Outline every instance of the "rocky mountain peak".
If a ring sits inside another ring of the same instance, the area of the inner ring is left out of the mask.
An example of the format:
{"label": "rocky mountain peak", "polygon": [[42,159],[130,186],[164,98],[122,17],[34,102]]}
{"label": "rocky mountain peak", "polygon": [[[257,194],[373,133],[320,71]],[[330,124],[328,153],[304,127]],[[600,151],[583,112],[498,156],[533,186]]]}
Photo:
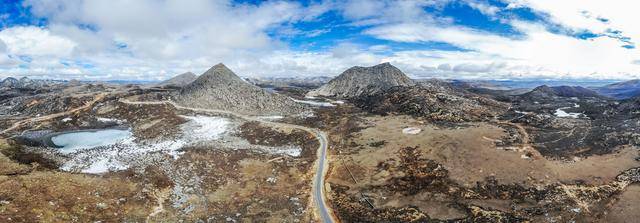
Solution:
{"label": "rocky mountain peak", "polygon": [[226,66],[221,63],[214,66],[201,75],[196,80],[182,88],[177,97],[179,103],[191,107],[222,110],[254,115],[265,115],[276,114],[280,115],[297,114],[306,111],[306,107],[286,96],[269,92],[243,80]]}
{"label": "rocky mountain peak", "polygon": [[199,79],[216,79],[216,80],[228,82],[233,81],[240,81],[245,82],[226,66],[222,63],[220,63],[215,65],[208,70],[203,74],[201,76]]}
{"label": "rocky mountain peak", "polygon": [[414,85],[413,81],[408,77],[399,69],[387,62],[370,67],[364,67],[356,66],[348,69],[328,83],[313,91],[309,92],[309,96],[330,96],[340,98],[352,98],[364,95],[374,94],[396,86],[410,86]]}
{"label": "rocky mountain peak", "polygon": [[191,72],[187,72],[182,74],[181,74],[174,77],[170,79],[164,81],[159,84],[159,86],[168,87],[175,87],[180,88],[185,86],[196,80],[199,77]]}

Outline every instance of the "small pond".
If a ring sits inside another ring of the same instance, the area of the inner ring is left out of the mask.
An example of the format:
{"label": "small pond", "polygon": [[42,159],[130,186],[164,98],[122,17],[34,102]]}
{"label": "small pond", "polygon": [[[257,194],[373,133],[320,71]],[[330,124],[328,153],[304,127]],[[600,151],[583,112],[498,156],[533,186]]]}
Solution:
{"label": "small pond", "polygon": [[106,146],[115,144],[131,137],[132,135],[131,131],[126,129],[105,129],[101,130],[86,130],[61,133],[53,135],[50,139],[50,145],[59,148],[62,153],[72,153],[79,150],[92,148],[102,146]]}

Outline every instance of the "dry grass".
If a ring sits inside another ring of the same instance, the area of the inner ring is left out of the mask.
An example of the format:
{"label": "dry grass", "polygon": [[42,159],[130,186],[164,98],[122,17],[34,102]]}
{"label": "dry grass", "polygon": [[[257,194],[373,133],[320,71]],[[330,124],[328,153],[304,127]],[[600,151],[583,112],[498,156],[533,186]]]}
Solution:
{"label": "dry grass", "polygon": [[139,192],[135,183],[120,179],[108,179],[97,177],[55,172],[44,172],[38,171],[26,175],[12,176],[0,176],[0,200],[4,203],[0,204],[0,221],[29,222],[54,222],[93,221],[113,222],[134,221],[142,221],[150,211],[151,205],[145,195]]}

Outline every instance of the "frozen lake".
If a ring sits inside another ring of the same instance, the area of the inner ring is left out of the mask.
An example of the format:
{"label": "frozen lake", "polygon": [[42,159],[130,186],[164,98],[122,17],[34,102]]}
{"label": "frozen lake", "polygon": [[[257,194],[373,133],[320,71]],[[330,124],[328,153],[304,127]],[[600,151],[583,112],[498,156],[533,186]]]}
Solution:
{"label": "frozen lake", "polygon": [[59,147],[60,151],[64,153],[72,153],[84,149],[88,149],[101,146],[106,146],[115,144],[131,137],[132,133],[128,130],[114,129],[106,129],[102,130],[97,130],[77,131],[59,134],[51,137],[51,141],[55,146]]}

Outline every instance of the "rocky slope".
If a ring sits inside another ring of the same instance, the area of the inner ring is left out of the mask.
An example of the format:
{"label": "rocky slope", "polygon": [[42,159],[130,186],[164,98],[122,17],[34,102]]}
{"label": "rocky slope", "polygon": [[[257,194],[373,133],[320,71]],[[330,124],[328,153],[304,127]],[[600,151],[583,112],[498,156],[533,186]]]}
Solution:
{"label": "rocky slope", "polygon": [[308,93],[308,96],[328,96],[340,98],[352,98],[364,95],[372,95],[383,91],[393,87],[402,86],[410,86],[414,85],[413,81],[409,78],[400,70],[389,63],[385,63],[370,67],[363,67],[355,66],[345,71],[337,77],[333,79],[328,83],[317,89]]}
{"label": "rocky slope", "polygon": [[176,102],[182,105],[190,107],[209,109],[216,109],[229,111],[252,115],[282,115],[299,114],[305,111],[306,107],[285,96],[269,92],[243,80],[223,64],[219,64],[212,67],[193,82],[183,87],[176,97]]}
{"label": "rocky slope", "polygon": [[418,117],[422,117],[434,121],[448,121],[452,122],[473,121],[488,120],[506,111],[509,105],[497,101],[456,88],[447,83],[435,81],[414,86],[397,86],[372,95],[361,96],[354,100],[355,105],[367,111],[377,114],[404,114]]}
{"label": "rocky slope", "polygon": [[191,72],[187,72],[176,76],[170,79],[164,81],[158,84],[158,85],[162,87],[177,88],[181,88],[189,84],[194,81],[199,77]]}

